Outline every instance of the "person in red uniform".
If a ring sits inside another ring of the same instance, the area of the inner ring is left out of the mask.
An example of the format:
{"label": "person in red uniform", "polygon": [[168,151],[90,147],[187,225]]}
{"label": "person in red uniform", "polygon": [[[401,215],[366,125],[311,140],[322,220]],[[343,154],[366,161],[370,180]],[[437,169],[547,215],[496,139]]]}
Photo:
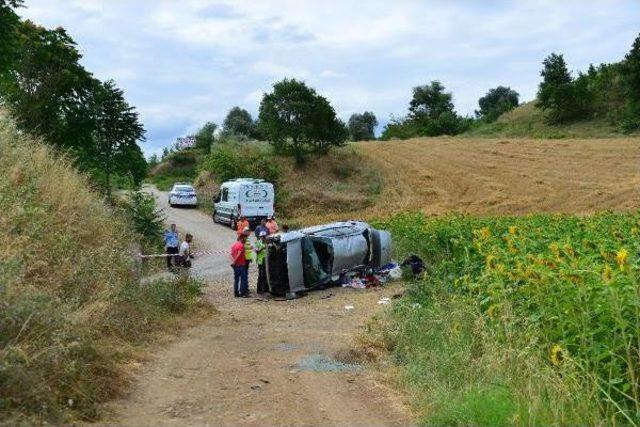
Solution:
{"label": "person in red uniform", "polygon": [[247,262],[245,254],[245,248],[246,234],[241,234],[237,237],[237,241],[232,245],[231,249],[232,267],[234,271],[234,297],[241,297],[245,298],[249,296],[248,283],[248,273]]}

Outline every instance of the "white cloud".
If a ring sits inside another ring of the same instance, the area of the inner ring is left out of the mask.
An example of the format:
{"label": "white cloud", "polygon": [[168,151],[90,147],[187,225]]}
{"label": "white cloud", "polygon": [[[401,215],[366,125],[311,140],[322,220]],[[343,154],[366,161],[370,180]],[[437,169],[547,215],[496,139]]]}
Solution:
{"label": "white cloud", "polygon": [[248,0],[142,0],[134,2],[123,0],[72,0],[58,3],[50,0],[27,0],[28,8],[20,13],[48,27],[64,26],[80,45],[86,67],[102,79],[113,78],[125,89],[128,100],[140,110],[149,134],[148,150],[153,150],[207,120],[221,120],[231,106],[240,104],[256,115],[263,92],[284,76],[302,79],[329,98],[342,118],[362,109],[374,111],[380,119],[405,114],[412,87],[439,78],[454,94],[457,109],[464,114],[474,111],[478,97],[496,84],[510,85],[526,99],[534,97],[542,59],[553,51],[563,53],[572,69],[583,69],[590,63],[617,61],[626,53],[640,26],[640,4],[635,0],[554,1],[550,0],[510,1],[433,0],[429,1],[406,0],[388,1],[326,0],[322,2],[291,0],[252,1]]}

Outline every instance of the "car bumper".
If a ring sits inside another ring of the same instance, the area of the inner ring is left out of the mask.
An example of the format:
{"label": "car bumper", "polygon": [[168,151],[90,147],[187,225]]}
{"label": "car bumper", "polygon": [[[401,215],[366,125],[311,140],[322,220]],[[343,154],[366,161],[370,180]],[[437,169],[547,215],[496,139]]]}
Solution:
{"label": "car bumper", "polygon": [[197,206],[197,199],[195,198],[172,198],[170,202],[174,205],[193,206]]}

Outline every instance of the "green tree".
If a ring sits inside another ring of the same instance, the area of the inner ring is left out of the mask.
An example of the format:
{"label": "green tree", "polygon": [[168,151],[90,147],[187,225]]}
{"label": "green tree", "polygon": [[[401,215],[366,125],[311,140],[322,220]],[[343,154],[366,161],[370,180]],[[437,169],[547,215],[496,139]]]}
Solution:
{"label": "green tree", "polygon": [[441,114],[454,111],[453,98],[452,94],[445,91],[444,86],[438,81],[432,81],[430,84],[416,87],[413,88],[413,95],[409,109],[411,118],[420,119],[428,118],[431,119],[437,119]]}
{"label": "green tree", "polygon": [[368,111],[361,114],[355,113],[350,116],[348,123],[348,128],[351,140],[355,141],[375,139],[375,128],[378,124],[376,116],[371,112]]}
{"label": "green tree", "polygon": [[627,95],[636,113],[640,114],[640,35],[638,35],[634,42],[630,51],[625,57],[622,67],[622,73],[626,89]]}
{"label": "green tree", "polygon": [[269,140],[277,151],[294,155],[298,161],[302,161],[305,153],[309,151],[325,153],[333,146],[343,145],[347,137],[347,129],[343,122],[336,117],[335,111],[326,98],[321,96],[303,82],[292,79],[285,79],[273,85],[273,92],[264,95],[260,107],[259,121],[263,135]]}
{"label": "green tree", "polygon": [[20,19],[15,10],[23,5],[23,0],[0,0],[0,40],[2,41],[0,44],[0,77],[9,69],[11,65],[17,58],[19,50],[19,33]]}
{"label": "green tree", "polygon": [[476,113],[477,117],[487,122],[493,122],[502,114],[513,109],[518,106],[519,100],[519,94],[515,91],[508,87],[500,86],[489,90],[486,95],[480,98],[478,102],[480,109]]}
{"label": "green tree", "polygon": [[89,155],[92,143],[90,130],[91,122],[85,105],[91,91],[92,77],[79,63],[81,57],[74,42],[62,28],[48,30],[26,20],[19,25],[19,54],[0,78],[0,96],[10,110],[20,128],[43,138],[48,142],[59,147],[71,150],[81,157]]}
{"label": "green tree", "polygon": [[116,87],[113,81],[102,83],[94,80],[94,89],[91,101],[91,112],[95,125],[93,136],[95,142],[94,157],[96,165],[105,175],[105,187],[108,200],[111,201],[111,179],[113,174],[131,174],[138,184],[146,172],[146,163],[137,142],[143,140],[145,131],[138,119],[138,113],[126,102],[122,90]]}
{"label": "green tree", "polygon": [[214,142],[215,142],[215,138],[214,134],[217,128],[217,124],[211,122],[207,122],[198,130],[195,136],[195,147],[202,150],[203,152],[208,153],[210,152]]}
{"label": "green tree", "polygon": [[248,111],[237,106],[234,106],[228,113],[223,124],[224,132],[227,134],[244,136],[248,138],[255,138],[257,135],[257,127],[251,115]]}
{"label": "green tree", "polygon": [[563,123],[577,117],[577,102],[574,83],[563,56],[553,53],[543,61],[544,69],[540,72],[543,79],[539,86],[537,106],[546,112],[548,120],[552,123]]}

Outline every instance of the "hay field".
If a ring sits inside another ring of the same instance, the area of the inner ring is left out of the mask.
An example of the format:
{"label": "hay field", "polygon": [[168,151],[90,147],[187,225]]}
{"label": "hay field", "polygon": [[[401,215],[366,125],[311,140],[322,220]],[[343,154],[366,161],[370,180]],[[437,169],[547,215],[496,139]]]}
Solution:
{"label": "hay field", "polygon": [[[384,177],[383,190],[371,204],[361,209],[349,209],[348,204],[311,216],[298,217],[294,211],[292,216],[302,224],[349,218],[383,218],[398,211],[419,210],[427,214],[440,214],[451,211],[478,214],[524,214],[534,212],[558,212],[584,214],[605,210],[625,211],[640,208],[640,138],[578,139],[545,140],[541,139],[521,139],[451,138],[419,138],[403,141],[370,141],[353,144],[363,159],[369,161]],[[312,186],[313,175],[306,177]]]}

